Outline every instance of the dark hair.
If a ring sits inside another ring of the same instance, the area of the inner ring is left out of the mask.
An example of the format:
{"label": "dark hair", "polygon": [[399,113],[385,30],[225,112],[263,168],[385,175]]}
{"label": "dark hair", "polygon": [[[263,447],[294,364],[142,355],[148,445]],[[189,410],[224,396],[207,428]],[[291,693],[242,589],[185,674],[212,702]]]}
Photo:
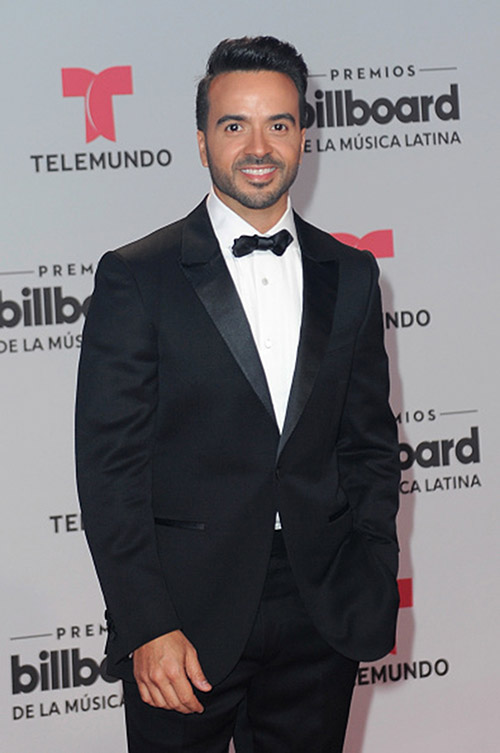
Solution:
{"label": "dark hair", "polygon": [[244,37],[237,39],[225,39],[216,46],[208,59],[205,76],[199,81],[196,100],[196,116],[197,128],[202,131],[206,129],[209,105],[208,91],[211,83],[218,74],[238,71],[257,71],[264,70],[282,73],[290,77],[297,89],[299,97],[300,126],[305,128],[306,120],[306,95],[308,69],[302,57],[292,45],[270,36],[261,36],[257,37]]}

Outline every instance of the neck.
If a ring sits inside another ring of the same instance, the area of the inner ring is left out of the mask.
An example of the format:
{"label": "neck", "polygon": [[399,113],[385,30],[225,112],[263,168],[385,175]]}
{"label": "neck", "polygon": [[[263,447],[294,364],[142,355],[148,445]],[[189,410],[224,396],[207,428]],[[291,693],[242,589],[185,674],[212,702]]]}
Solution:
{"label": "neck", "polygon": [[232,210],[260,233],[265,233],[277,223],[286,211],[288,200],[288,192],[281,196],[276,203],[269,207],[258,209],[252,209],[245,206],[236,200],[226,194],[222,193],[215,185],[213,189],[218,198]]}

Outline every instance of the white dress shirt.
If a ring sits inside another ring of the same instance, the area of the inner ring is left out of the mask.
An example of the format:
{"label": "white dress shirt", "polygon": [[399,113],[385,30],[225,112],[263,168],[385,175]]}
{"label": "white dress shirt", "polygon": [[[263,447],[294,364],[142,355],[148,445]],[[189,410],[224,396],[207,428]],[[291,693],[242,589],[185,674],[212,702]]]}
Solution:
{"label": "white dress shirt", "polygon": [[[233,211],[216,196],[212,189],[207,199],[207,210],[223,256],[243,306],[265,373],[279,431],[282,432],[295,367],[302,315],[302,297],[303,279],[301,255],[290,200],[282,217],[270,230],[262,234]],[[237,258],[231,253],[234,240],[242,235],[258,235],[270,236],[285,228],[291,233],[293,240],[281,257],[268,250],[256,250],[245,256]],[[280,527],[278,517],[276,527]]]}

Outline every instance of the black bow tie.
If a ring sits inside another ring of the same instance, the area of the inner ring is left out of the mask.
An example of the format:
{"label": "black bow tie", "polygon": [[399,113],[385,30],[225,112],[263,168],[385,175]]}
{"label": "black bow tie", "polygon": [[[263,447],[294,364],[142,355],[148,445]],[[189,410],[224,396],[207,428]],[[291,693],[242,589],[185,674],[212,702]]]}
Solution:
{"label": "black bow tie", "polygon": [[269,250],[279,256],[283,255],[286,249],[293,239],[291,234],[288,230],[284,229],[269,237],[264,237],[256,235],[251,236],[243,235],[236,239],[232,247],[232,251],[234,256],[239,258],[247,255],[251,253],[255,250]]}

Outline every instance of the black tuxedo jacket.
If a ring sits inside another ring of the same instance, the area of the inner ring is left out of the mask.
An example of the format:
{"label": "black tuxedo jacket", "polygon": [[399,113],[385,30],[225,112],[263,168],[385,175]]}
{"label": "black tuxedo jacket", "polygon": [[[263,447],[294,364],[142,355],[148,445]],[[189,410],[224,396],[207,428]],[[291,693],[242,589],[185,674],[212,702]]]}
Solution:
{"label": "black tuxedo jacket", "polygon": [[209,681],[218,682],[233,667],[245,646],[259,602],[270,554],[276,510],[280,515],[289,558],[302,598],[318,630],[335,649],[352,658],[366,660],[378,659],[393,647],[398,598],[396,579],[398,552],[394,520],[397,509],[399,470],[395,424],[388,402],[388,381],[376,263],[370,253],[353,250],[295,216],[303,260],[303,316],[295,373],[282,435],[278,431],[264,372],[241,304],[220,251],[203,203],[185,218],[102,258],[86,322],[79,371],[77,406],[77,474],[84,524],[106,601],[109,630],[107,646],[109,673],[131,678],[130,652],[149,640],[180,627],[196,647]]}

